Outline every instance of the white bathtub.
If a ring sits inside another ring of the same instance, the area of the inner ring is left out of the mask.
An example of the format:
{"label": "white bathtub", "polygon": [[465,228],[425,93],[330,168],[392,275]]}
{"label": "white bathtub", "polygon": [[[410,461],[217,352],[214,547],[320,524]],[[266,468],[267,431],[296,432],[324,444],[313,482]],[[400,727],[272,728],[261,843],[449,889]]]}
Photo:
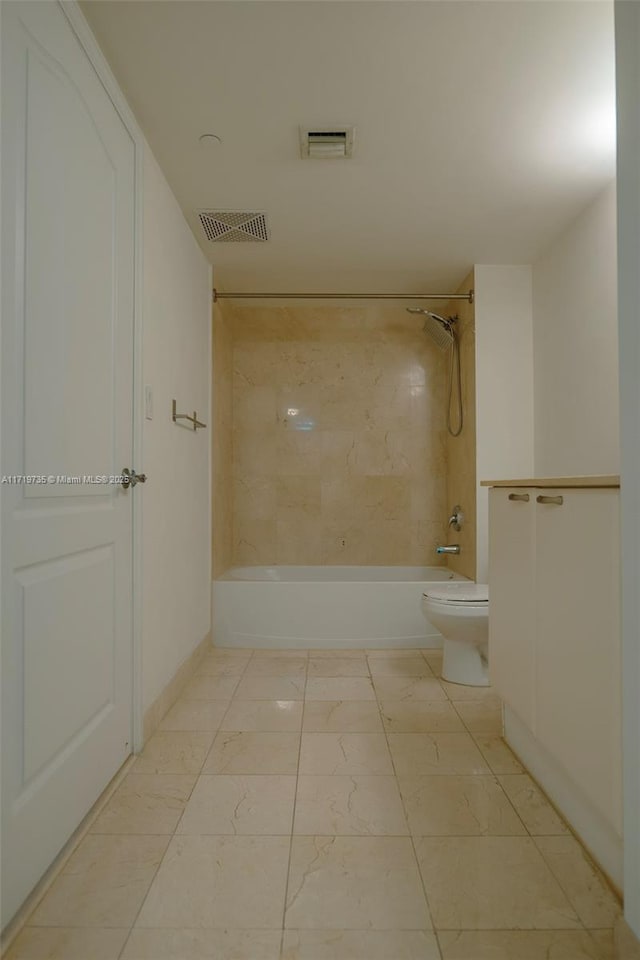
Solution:
{"label": "white bathtub", "polygon": [[212,605],[214,643],[219,646],[270,648],[373,647],[440,647],[442,636],[424,617],[421,610],[421,599],[426,584],[464,578],[443,567],[255,566],[230,569],[224,576],[213,582]]}

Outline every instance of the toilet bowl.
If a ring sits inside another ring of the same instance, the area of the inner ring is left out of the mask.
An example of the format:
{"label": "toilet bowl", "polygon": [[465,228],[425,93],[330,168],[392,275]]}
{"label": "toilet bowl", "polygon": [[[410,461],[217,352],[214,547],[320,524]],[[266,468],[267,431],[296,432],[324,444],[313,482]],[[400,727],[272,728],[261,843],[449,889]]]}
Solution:
{"label": "toilet bowl", "polygon": [[444,637],[442,677],[450,682],[473,686],[490,686],[488,674],[488,615],[489,611],[488,586],[465,581],[456,581],[442,584],[430,584],[423,595],[422,609],[425,616]]}

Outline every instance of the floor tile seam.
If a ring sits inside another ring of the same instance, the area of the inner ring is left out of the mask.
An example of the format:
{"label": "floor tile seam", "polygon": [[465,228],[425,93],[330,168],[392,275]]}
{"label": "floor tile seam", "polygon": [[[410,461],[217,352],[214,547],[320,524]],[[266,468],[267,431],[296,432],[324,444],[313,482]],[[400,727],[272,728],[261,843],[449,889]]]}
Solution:
{"label": "floor tile seam", "polygon": [[[200,777],[201,773],[195,775],[194,782],[185,803],[182,811],[176,823],[173,831],[169,836],[169,840],[162,857],[159,862],[147,889],[147,890],[129,930],[128,934],[118,955],[117,960],[121,960],[141,912],[150,892],[154,882],[171,845],[171,841],[176,835],[177,830],[184,816],[188,803],[192,796]],[[215,740],[215,733],[213,739],[210,749],[207,753],[202,765],[201,770],[204,765]],[[133,834],[136,836],[145,836],[147,835]]]}
{"label": "floor tile seam", "polygon": [[304,719],[304,713],[306,701],[306,694],[309,666],[309,658],[307,657],[305,669],[305,678],[303,706],[301,720],[298,742],[298,752],[295,776],[296,780],[294,792],[294,799],[291,820],[291,825],[289,837],[289,853],[287,865],[284,891],[279,954],[281,957],[285,949],[284,945],[285,928],[289,887],[291,872],[294,833],[300,772],[300,764],[302,748],[302,726]]}
{"label": "floor tile seam", "polygon": [[141,912],[147,900],[153,884],[166,857],[175,833],[169,836],[168,842],[162,856],[159,861],[153,873],[144,896],[129,928],[129,932],[118,955],[118,960],[122,957],[135,927]]}
{"label": "floor tile seam", "polygon": [[[10,951],[24,929],[31,926],[30,921],[58,879],[64,874],[66,867],[85,839],[91,835],[91,829],[107,806],[135,765],[137,755],[132,752],[124,762],[102,795],[94,804],[86,816],[84,829],[80,824],[80,832],[67,851],[58,855],[62,858],[57,864],[53,864],[45,874],[44,884],[18,925],[11,933],[8,942],[0,942],[0,956],[6,951]],[[28,903],[42,881],[36,887],[24,903]],[[8,930],[16,920],[8,924]],[[52,871],[48,878],[46,874]],[[19,908],[19,915],[23,908]]]}
{"label": "floor tile seam", "polygon": [[[398,791],[405,819],[415,863],[419,878],[432,930],[435,930],[433,913],[428,897],[425,883],[416,849],[415,841],[411,833],[409,818],[405,803],[400,788],[398,775],[393,754],[389,740],[388,733],[385,728],[384,733],[388,753],[390,757]],[[378,699],[378,704],[382,721],[382,705]]]}
{"label": "floor tile seam", "polygon": [[[550,834],[537,834],[530,837],[536,849],[569,902],[572,908],[587,931],[594,929],[610,929],[598,927],[588,927],[581,917],[577,907],[575,906],[572,898],[550,861],[537,843],[539,839],[558,839],[566,835]],[[621,899],[606,875],[591,856],[578,836],[572,832],[571,836],[578,844],[581,853],[586,862],[616,902],[622,912],[623,906]]]}
{"label": "floor tile seam", "polygon": [[520,773],[498,774],[498,779],[513,777],[520,776],[518,777],[526,776],[541,795],[561,823],[566,829],[566,833],[555,834],[537,833],[530,831],[531,837],[542,836],[571,836],[577,841],[589,861],[598,872],[602,872],[598,865],[585,848],[583,842],[575,830],[549,796],[541,785],[535,778],[528,768],[523,765],[523,769]]}

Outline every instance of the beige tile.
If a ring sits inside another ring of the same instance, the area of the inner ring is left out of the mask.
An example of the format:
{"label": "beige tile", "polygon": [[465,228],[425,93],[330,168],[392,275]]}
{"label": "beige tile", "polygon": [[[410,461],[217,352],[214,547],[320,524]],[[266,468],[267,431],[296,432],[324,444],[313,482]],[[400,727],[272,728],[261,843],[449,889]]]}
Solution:
{"label": "beige tile", "polygon": [[460,701],[471,700],[475,701],[488,700],[499,700],[496,693],[495,687],[491,686],[480,687],[454,683],[441,679],[440,682],[448,697],[453,701]]}
{"label": "beige tile", "polygon": [[178,828],[178,834],[287,835],[291,834],[296,786],[296,778],[292,776],[258,775],[206,775],[200,777],[187,806]]}
{"label": "beige tile", "polygon": [[365,652],[368,658],[373,659],[390,659],[395,660],[402,658],[416,659],[424,654],[423,650],[415,648],[367,648]]}
{"label": "beige tile", "polygon": [[249,661],[249,656],[245,657],[223,657],[207,655],[198,666],[197,671],[197,676],[207,676],[221,678],[240,678],[244,672]]}
{"label": "beige tile", "polygon": [[300,776],[298,780],[294,833],[308,835],[406,835],[408,830],[396,779],[392,776]]}
{"label": "beige tile", "polygon": [[304,677],[307,669],[307,656],[300,656],[296,650],[296,655],[287,656],[280,654],[272,656],[261,655],[252,659],[247,667],[245,677]]}
{"label": "beige tile", "polygon": [[616,923],[616,930],[596,930],[592,929],[588,931],[591,936],[595,941],[599,948],[598,960],[637,960],[640,955],[640,948],[637,940],[633,934],[636,956],[629,952],[625,952],[624,944],[620,942],[619,933],[620,927],[620,923]]}
{"label": "beige tile", "polygon": [[306,700],[322,700],[326,701],[345,700],[356,700],[360,701],[375,700],[375,694],[370,679],[363,677],[335,677],[331,678],[319,677],[310,677],[307,682],[306,695]]}
{"label": "beige tile", "polygon": [[281,934],[280,930],[180,929],[144,929],[136,928],[132,932],[121,960],[279,960]]}
{"label": "beige tile", "polygon": [[503,731],[502,707],[500,701],[496,698],[495,700],[465,701],[455,701],[455,708],[468,730],[473,733],[486,734],[501,736]]}
{"label": "beige tile", "polygon": [[613,931],[602,931],[590,930],[591,934],[604,949],[612,947],[612,960],[640,960],[640,941],[625,919],[621,916],[616,923]]}
{"label": "beige tile", "polygon": [[88,835],[81,843],[30,918],[31,926],[60,927],[127,927],[132,925],[169,843],[168,836],[110,836]]}
{"label": "beige tile", "polygon": [[575,930],[547,930],[515,931],[440,931],[438,936],[443,960],[613,960],[613,954],[606,955],[588,932]]}
{"label": "beige tile", "polygon": [[21,931],[8,953],[4,955],[6,960],[90,960],[118,960],[122,948],[129,934],[129,929],[108,929],[27,927]]}
{"label": "beige tile", "polygon": [[198,927],[232,929],[255,928],[275,929],[281,927],[290,843],[289,838],[279,837],[175,836],[171,843],[136,922],[136,927]]}
{"label": "beige tile", "polygon": [[577,841],[572,836],[556,836],[554,837],[535,837],[535,843],[577,912],[585,927],[594,929],[612,927],[621,913],[621,906],[603,877],[587,857]]}
{"label": "beige tile", "polygon": [[302,731],[315,732],[382,732],[383,728],[378,706],[375,701],[307,701],[304,707],[303,724]]}
{"label": "beige tile", "polygon": [[213,742],[214,734],[210,732],[161,731],[152,736],[134,763],[132,772],[140,774],[198,774]]}
{"label": "beige tile", "polygon": [[229,705],[229,701],[213,700],[187,700],[179,699],[162,721],[159,729],[171,731],[194,731],[213,732],[217,731]]}
{"label": "beige tile", "polygon": [[464,731],[464,726],[452,705],[444,701],[431,702],[427,701],[404,701],[384,701],[380,704],[382,719],[386,730],[394,733],[409,732]]}
{"label": "beige tile", "polygon": [[216,737],[209,755],[202,770],[202,774],[296,775],[300,745],[300,733],[234,731],[219,733]]}
{"label": "beige tile", "polygon": [[362,657],[310,657],[308,677],[345,677],[354,676],[369,677],[369,671],[366,658]]}
{"label": "beige tile", "polygon": [[420,838],[416,840],[416,850],[435,927],[439,930],[556,929],[580,928],[578,917],[530,838],[522,837],[469,837],[465,838]]}
{"label": "beige tile", "polygon": [[399,784],[411,831],[414,835],[435,836],[525,835],[526,831],[494,776],[421,776],[416,777],[399,777]]}
{"label": "beige tile", "polygon": [[295,676],[247,677],[241,680],[235,694],[236,699],[275,700],[300,700],[304,699],[305,679],[304,675],[299,677]]}
{"label": "beige tile", "polygon": [[301,701],[290,700],[243,700],[237,699],[232,702],[221,724],[221,731],[291,732],[301,730],[303,706]]}
{"label": "beige tile", "polygon": [[393,769],[385,736],[381,733],[303,733],[302,740],[299,771],[301,775],[338,775],[345,774],[362,775],[393,774]]}
{"label": "beige tile", "polygon": [[364,650],[355,648],[329,648],[325,649],[311,649],[308,651],[310,659],[320,659],[318,658],[334,659],[338,658],[343,659],[354,659],[361,660],[365,655]]}
{"label": "beige tile", "polygon": [[440,954],[435,935],[430,931],[378,930],[374,931],[360,930],[285,930],[284,937],[282,960],[440,960]]}
{"label": "beige tile", "polygon": [[527,774],[499,776],[499,781],[531,834],[540,835],[569,834],[568,829],[558,814],[532,779]]}
{"label": "beige tile", "polygon": [[443,658],[443,653],[441,649],[437,649],[435,650],[423,650],[423,655],[431,669],[435,677],[440,677],[441,675]]}
{"label": "beige tile", "polygon": [[228,659],[236,659],[248,661],[252,655],[253,650],[234,647],[224,647],[212,646],[207,652],[206,656],[221,660]]}
{"label": "beige tile", "polygon": [[91,832],[99,834],[173,834],[196,782],[196,775],[152,775],[131,773],[124,780],[93,825]]}
{"label": "beige tile", "polygon": [[234,694],[241,677],[221,677],[196,675],[185,687],[180,698],[184,700],[221,700],[228,701]]}
{"label": "beige tile", "polygon": [[444,701],[448,699],[438,680],[434,678],[423,678],[375,677],[374,686],[377,697],[383,701],[417,700],[428,701]]}
{"label": "beige tile", "polygon": [[430,774],[453,775],[465,775],[488,774],[490,771],[469,733],[424,733],[390,734],[388,736],[393,761],[397,775],[423,775]]}
{"label": "beige tile", "polygon": [[369,664],[372,676],[376,679],[380,677],[389,677],[401,679],[413,677],[431,677],[432,673],[428,664],[422,656],[406,657],[369,657]]}
{"label": "beige tile", "polygon": [[494,774],[501,775],[524,773],[524,769],[502,737],[491,736],[476,734],[474,738],[483,756]]}
{"label": "beige tile", "polygon": [[431,924],[410,839],[401,837],[293,837],[285,927],[297,929],[431,929]]}
{"label": "beige tile", "polygon": [[274,562],[274,547],[276,536],[276,524],[275,515],[268,515],[260,519],[252,519],[242,516],[235,509],[232,519],[232,566],[240,566],[267,565]]}
{"label": "beige tile", "polygon": [[[307,659],[309,655],[309,651],[305,649],[296,647],[283,648],[267,648],[253,649],[252,656],[253,661],[262,661],[266,659],[277,659],[296,660]],[[289,665],[293,668],[295,664]]]}

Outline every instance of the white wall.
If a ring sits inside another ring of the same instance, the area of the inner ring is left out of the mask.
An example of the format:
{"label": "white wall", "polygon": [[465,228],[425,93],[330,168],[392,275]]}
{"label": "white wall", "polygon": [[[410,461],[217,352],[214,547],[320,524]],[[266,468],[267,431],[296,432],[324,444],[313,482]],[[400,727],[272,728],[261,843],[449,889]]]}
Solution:
{"label": "white wall", "polygon": [[621,424],[622,595],[623,710],[624,905],[626,920],[640,938],[640,556],[640,166],[640,4],[617,0],[615,5],[618,118],[618,179],[619,313]]}
{"label": "white wall", "polygon": [[[211,272],[150,149],[145,150],[143,185],[144,200],[143,269],[143,381],[153,387],[154,403],[153,420],[144,420],[143,463],[135,466],[149,476],[146,485],[140,492],[143,498],[143,590],[142,635],[143,708],[147,708],[210,629],[210,442]],[[197,411],[209,428],[195,432],[172,423],[171,404],[174,396],[181,411]]]}
{"label": "white wall", "polygon": [[590,474],[615,474],[619,472],[619,433],[616,244],[616,195],[614,181],[547,250],[533,268],[535,412],[535,468],[539,477]]}
{"label": "white wall", "polygon": [[477,522],[477,581],[486,583],[488,576],[488,489],[478,486],[481,480],[532,476],[533,466],[534,394],[533,363],[532,292],[531,267],[527,265],[509,266],[476,265],[474,270],[476,341],[476,432]]}

